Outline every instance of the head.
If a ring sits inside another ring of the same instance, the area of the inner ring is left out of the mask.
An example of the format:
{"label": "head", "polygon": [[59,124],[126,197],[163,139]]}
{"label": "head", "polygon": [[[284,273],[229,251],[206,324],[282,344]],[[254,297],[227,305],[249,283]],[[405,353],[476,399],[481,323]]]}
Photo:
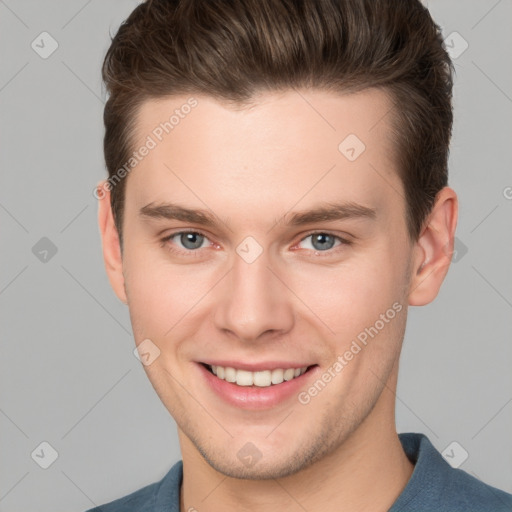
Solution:
{"label": "head", "polygon": [[[232,477],[271,478],[299,471],[340,447],[351,436],[384,422],[393,423],[393,390],[409,305],[424,305],[435,298],[448,269],[457,215],[456,195],[447,185],[447,161],[452,122],[452,67],[436,25],[419,1],[335,0],[316,1],[256,0],[207,2],[150,0],[138,6],[119,29],[107,53],[102,71],[109,95],[105,108],[104,150],[109,179],[98,186],[100,228],[108,276],[118,297],[129,305],[136,345],[150,339],[152,362],[144,367],[153,386],[178,425],[182,444],[197,452],[214,468]],[[202,363],[232,361],[244,366],[308,367],[292,397],[268,406],[237,406],[219,397],[207,383]],[[244,465],[239,450],[248,446],[262,455],[255,466]],[[280,421],[293,410],[293,421]]]}

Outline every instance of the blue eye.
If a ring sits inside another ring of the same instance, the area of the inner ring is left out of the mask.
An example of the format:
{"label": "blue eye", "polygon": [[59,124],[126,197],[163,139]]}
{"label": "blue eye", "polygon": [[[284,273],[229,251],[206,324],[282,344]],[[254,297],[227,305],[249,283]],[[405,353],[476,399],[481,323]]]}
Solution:
{"label": "blue eye", "polygon": [[184,231],[175,233],[165,238],[165,241],[173,241],[173,239],[178,239],[180,244],[187,250],[193,251],[202,247],[204,242],[208,240],[205,236],[200,233],[191,231]]}
{"label": "blue eye", "polygon": [[[162,239],[162,246],[166,246],[166,249],[174,253],[187,256],[194,256],[199,255],[200,251],[196,250],[202,248],[205,241],[207,242],[206,247],[209,245],[209,241],[207,237],[197,231],[180,231],[169,235]],[[184,248],[183,249],[179,247],[180,245]],[[177,243],[174,239],[178,239]]]}
{"label": "blue eye", "polygon": [[[197,250],[211,246],[212,244],[206,235],[196,231],[180,231],[169,235],[162,239],[162,246],[164,246],[170,251],[176,254],[184,256],[196,256],[200,257],[204,256],[204,252]],[[352,242],[331,233],[320,231],[307,234],[297,245],[304,245],[300,248],[315,252],[315,256],[332,256],[336,251],[336,247],[343,246],[350,246]]]}
{"label": "blue eye", "polygon": [[304,240],[311,239],[311,245],[314,250],[324,251],[332,249],[334,247],[337,237],[327,233],[315,233],[307,236]]}

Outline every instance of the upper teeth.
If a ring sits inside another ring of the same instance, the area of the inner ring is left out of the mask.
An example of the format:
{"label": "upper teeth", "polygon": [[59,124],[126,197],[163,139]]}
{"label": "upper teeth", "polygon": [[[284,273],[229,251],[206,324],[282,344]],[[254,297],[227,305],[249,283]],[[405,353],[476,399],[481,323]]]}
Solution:
{"label": "upper teeth", "polygon": [[259,371],[254,372],[232,368],[212,365],[212,372],[219,378],[228,382],[235,383],[240,386],[252,386],[267,387],[273,384],[279,384],[284,381],[288,381],[305,373],[308,367],[297,368],[279,369]]}

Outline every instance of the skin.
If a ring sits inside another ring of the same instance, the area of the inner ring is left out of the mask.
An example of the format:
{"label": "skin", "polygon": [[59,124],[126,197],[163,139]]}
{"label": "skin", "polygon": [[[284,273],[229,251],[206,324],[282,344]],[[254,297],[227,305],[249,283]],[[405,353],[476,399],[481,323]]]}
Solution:
{"label": "skin", "polygon": [[[457,196],[449,186],[440,191],[418,241],[412,243],[406,231],[404,191],[394,165],[389,123],[391,103],[385,92],[371,89],[350,96],[315,90],[260,94],[250,108],[233,109],[206,96],[194,96],[199,103],[129,175],[127,182],[122,255],[107,192],[99,202],[99,220],[105,265],[112,286],[119,299],[128,304],[136,345],[148,338],[161,350],[158,359],[144,368],[156,392],[177,423],[184,470],[180,504],[182,511],[272,511],[277,510],[370,511],[388,510],[404,488],[413,470],[399,443],[394,420],[398,361],[406,325],[407,305],[421,306],[434,300],[448,271],[457,219]],[[220,399],[198,378],[197,361],[222,358],[253,362],[273,360],[308,361],[326,371],[350,346],[355,337],[378,320],[395,302],[404,306],[316,397],[304,406],[295,397],[269,409],[255,411],[236,408]],[[274,222],[329,201],[351,201],[377,210],[375,219],[353,218],[317,222],[297,227]],[[209,209],[219,218],[218,226],[205,228],[196,223],[142,217],[138,211],[146,205],[171,201],[193,209]],[[188,95],[145,102],[138,115],[137,134],[140,142],[175,109],[186,103]],[[355,133],[367,149],[351,163],[337,148],[346,135]],[[253,236],[264,252],[250,265],[235,250],[246,236]],[[199,249],[189,249],[178,235],[164,243],[161,239],[181,230],[199,231],[207,236]],[[249,441],[262,453],[261,460],[248,469],[236,454]],[[314,244],[311,229],[353,241],[348,245],[337,240],[332,248]]]}

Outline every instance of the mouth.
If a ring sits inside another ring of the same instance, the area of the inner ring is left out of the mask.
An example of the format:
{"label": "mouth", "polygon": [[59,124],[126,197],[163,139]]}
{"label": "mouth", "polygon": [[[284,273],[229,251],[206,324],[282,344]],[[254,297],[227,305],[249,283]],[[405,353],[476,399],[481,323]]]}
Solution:
{"label": "mouth", "polygon": [[309,386],[322,370],[318,364],[303,366],[299,363],[291,363],[280,361],[258,363],[250,363],[223,361],[210,361],[208,362],[196,362],[199,380],[205,387],[206,392],[237,409],[253,410],[271,410],[275,407],[288,405],[305,386]]}
{"label": "mouth", "polygon": [[258,388],[264,388],[277,386],[283,383],[297,379],[317,366],[316,364],[312,365],[293,368],[284,368],[264,369],[256,371],[252,371],[236,368],[229,366],[212,365],[205,363],[200,363],[206,370],[219,379],[236,385],[241,387]]}

